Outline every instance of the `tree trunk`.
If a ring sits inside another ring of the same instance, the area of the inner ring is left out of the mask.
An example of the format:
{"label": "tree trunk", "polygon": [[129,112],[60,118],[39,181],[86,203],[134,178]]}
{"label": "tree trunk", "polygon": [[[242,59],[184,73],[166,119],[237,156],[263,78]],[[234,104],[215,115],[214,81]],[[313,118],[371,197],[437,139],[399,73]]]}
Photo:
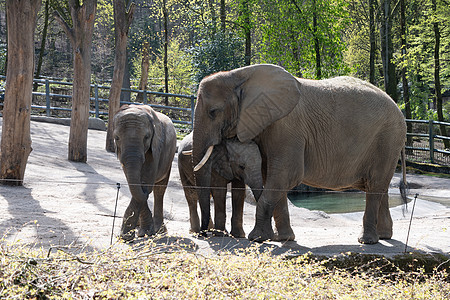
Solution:
{"label": "tree trunk", "polygon": [[[35,76],[36,79],[39,79],[41,71],[46,44],[47,35],[48,31],[49,15],[49,0],[45,0],[44,21],[44,27],[43,29],[41,42],[39,54],[36,71]],[[38,83],[35,83],[33,87],[33,91],[37,91],[38,87]]]}
{"label": "tree trunk", "polygon": [[397,80],[395,72],[395,66],[392,61],[393,55],[392,30],[391,32],[392,24],[391,11],[391,7],[390,0],[384,0],[384,8],[380,11],[382,11],[383,18],[381,22],[380,30],[381,48],[381,53],[383,65],[384,77],[385,89],[387,94],[396,102],[398,102],[397,84]]}
{"label": "tree trunk", "polygon": [[85,0],[81,6],[78,0],[69,0],[69,4],[73,25],[71,29],[59,14],[55,15],[57,21],[61,24],[71,43],[74,60],[74,74],[73,85],[71,122],[69,139],[68,160],[78,162],[87,162],[87,141],[90,99],[91,54],[91,49],[95,16],[97,4],[97,0]]}
{"label": "tree trunk", "polygon": [[373,84],[375,84],[375,66],[376,48],[375,27],[375,8],[376,0],[369,0],[369,40],[370,44],[369,63],[369,82]]}
{"label": "tree trunk", "polygon": [[4,102],[1,147],[0,160],[1,165],[0,172],[0,183],[10,185],[22,185],[26,166],[29,155],[31,151],[30,119],[32,98],[32,86],[34,67],[34,34],[36,23],[37,14],[41,5],[41,0],[7,0],[6,5],[8,36],[8,65],[6,77],[5,98]]}
{"label": "tree trunk", "polygon": [[[165,93],[169,93],[168,82],[169,82],[168,63],[168,23],[167,4],[167,0],[163,0],[163,16],[164,36],[164,60],[163,65],[164,63],[164,68],[165,82],[164,80],[165,86]],[[166,95],[165,100],[165,105],[168,106],[168,98]]]}
{"label": "tree trunk", "polygon": [[[148,82],[149,64],[150,66],[149,59],[150,61],[149,50],[149,44],[147,41],[143,43],[142,52],[141,71],[141,75],[138,89],[141,90],[147,90]],[[138,93],[137,97],[136,98],[136,102],[143,102],[144,100],[144,93]]]}
{"label": "tree trunk", "polygon": [[113,132],[114,129],[112,119],[120,107],[120,97],[127,60],[126,51],[129,28],[132,21],[135,8],[134,1],[128,6],[129,1],[123,0],[113,0],[114,10],[115,34],[115,55],[113,77],[109,96],[108,125],[106,141],[106,150],[110,152],[115,152]]}
{"label": "tree trunk", "polygon": [[[403,92],[403,98],[405,105],[405,113],[406,119],[411,119],[412,117],[411,111],[411,107],[409,95],[409,89],[407,77],[407,70],[405,62],[405,58],[407,53],[406,30],[406,20],[405,11],[406,9],[405,0],[400,0],[400,20],[401,42],[402,56],[403,62],[403,66],[401,72]],[[412,137],[407,135],[407,141],[406,146],[412,146]],[[407,132],[412,134],[412,124],[408,122],[407,125]],[[411,150],[407,150],[408,154],[412,152]]]}
{"label": "tree trunk", "polygon": [[225,0],[220,0],[220,14],[221,28],[222,32],[225,32],[226,28],[226,11]]}
{"label": "tree trunk", "polygon": [[251,30],[250,17],[249,0],[244,0],[242,3],[242,9],[243,21],[245,40],[245,65],[250,65],[251,63]]}
{"label": "tree trunk", "polygon": [[319,40],[317,35],[318,33],[317,26],[317,17],[318,19],[317,11],[316,2],[317,1],[313,0],[313,24],[314,44],[315,53],[316,67],[316,79],[321,79],[322,77],[321,63],[320,46]]}
{"label": "tree trunk", "polygon": [[[433,26],[435,38],[434,57],[434,70],[435,92],[435,96],[437,107],[438,121],[444,122],[443,109],[443,102],[441,90],[440,73],[440,40],[441,36],[438,22],[433,22]],[[441,135],[443,136],[447,136],[447,133],[445,125],[440,125]],[[437,14],[436,4],[436,0],[432,0],[433,13]],[[444,139],[444,145],[446,149],[450,148],[450,141]]]}

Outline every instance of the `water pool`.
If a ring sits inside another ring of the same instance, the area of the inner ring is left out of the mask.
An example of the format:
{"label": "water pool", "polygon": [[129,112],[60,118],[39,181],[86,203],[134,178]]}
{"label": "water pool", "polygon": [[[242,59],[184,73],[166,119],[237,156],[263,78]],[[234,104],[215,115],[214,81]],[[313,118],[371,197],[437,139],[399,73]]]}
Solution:
{"label": "water pool", "polygon": [[[320,210],[330,214],[337,213],[344,213],[365,211],[365,193],[361,192],[320,192],[304,193],[292,192],[288,194],[288,198],[295,206],[305,208],[311,210]],[[394,207],[403,204],[400,195],[389,195],[389,203],[390,207]],[[408,202],[412,200],[409,197]]]}

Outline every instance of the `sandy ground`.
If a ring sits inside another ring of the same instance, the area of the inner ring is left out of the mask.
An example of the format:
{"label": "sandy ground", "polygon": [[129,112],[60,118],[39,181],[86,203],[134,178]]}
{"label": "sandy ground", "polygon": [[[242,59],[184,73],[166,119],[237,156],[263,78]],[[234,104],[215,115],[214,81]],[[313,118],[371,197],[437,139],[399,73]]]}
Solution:
{"label": "sandy ground", "polygon": [[[106,132],[90,130],[88,137],[88,163],[68,162],[67,157],[67,147],[69,127],[55,124],[32,122],[31,129],[33,150],[29,158],[23,187],[0,186],[0,235],[4,242],[25,243],[44,248],[69,246],[87,249],[104,249],[110,245],[112,230],[114,243],[118,243],[117,239],[124,211],[129,202],[130,195],[123,172],[115,155],[104,150]],[[391,213],[394,220],[394,238],[372,245],[361,245],[356,241],[362,226],[362,213],[330,214],[290,206],[291,223],[296,235],[296,241],[284,243],[271,243],[255,244],[259,247],[273,247],[275,253],[303,253],[310,252],[320,255],[331,255],[348,252],[383,254],[389,256],[402,253],[405,247],[412,208],[410,203],[408,212],[403,215],[401,206],[392,208]],[[419,193],[410,230],[407,251],[450,254],[450,207],[425,199],[450,198],[450,180],[416,175],[408,175],[408,182],[413,183],[410,195]],[[189,219],[188,208],[181,185],[175,157],[172,168],[171,177],[165,198],[165,221],[169,235],[156,239],[159,244],[174,247],[185,247],[203,254],[213,254],[221,250],[248,247],[251,243],[246,239],[236,239],[224,237],[197,238],[189,233]],[[245,204],[244,229],[248,234],[254,226],[255,205],[249,202]],[[395,174],[390,194],[398,194],[399,175]],[[113,218],[117,193],[117,183],[122,184],[118,194],[117,218]],[[231,204],[228,198],[228,220],[231,214]]]}

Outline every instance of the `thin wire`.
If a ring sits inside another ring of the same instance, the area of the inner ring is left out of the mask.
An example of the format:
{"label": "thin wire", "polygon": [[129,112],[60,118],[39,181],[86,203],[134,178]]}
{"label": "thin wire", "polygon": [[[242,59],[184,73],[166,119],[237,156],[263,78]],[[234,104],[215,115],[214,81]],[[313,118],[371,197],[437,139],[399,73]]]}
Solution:
{"label": "thin wire", "polygon": [[406,254],[407,248],[410,232],[411,226],[414,212],[415,204],[416,204],[416,200],[418,196],[418,194],[416,193],[414,198],[413,207],[411,213],[411,214],[408,230],[407,236],[405,244],[405,249],[404,251]]}
{"label": "thin wire", "polygon": [[118,202],[119,192],[121,186],[120,183],[116,183],[117,189],[117,191],[115,205],[113,217],[113,221],[112,228],[110,244],[111,246],[113,241],[113,236],[115,223],[117,207]]}

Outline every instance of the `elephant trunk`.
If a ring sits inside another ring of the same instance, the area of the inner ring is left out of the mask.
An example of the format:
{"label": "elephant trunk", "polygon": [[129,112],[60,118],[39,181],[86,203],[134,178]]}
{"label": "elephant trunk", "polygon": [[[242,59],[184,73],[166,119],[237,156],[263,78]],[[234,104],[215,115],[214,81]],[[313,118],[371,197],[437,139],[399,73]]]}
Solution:
{"label": "elephant trunk", "polygon": [[246,175],[244,179],[245,182],[252,190],[253,195],[256,201],[258,201],[263,191],[263,180],[261,170],[261,166],[260,164],[252,167],[248,167],[248,170],[246,170]]}
{"label": "elephant trunk", "polygon": [[[200,231],[202,232],[207,231],[211,217],[210,211],[211,177],[211,168],[212,164],[210,159],[208,161],[207,152],[213,152],[212,151],[212,144],[207,144],[209,141],[202,136],[202,132],[199,130],[194,130],[193,141],[193,166],[201,165],[201,168],[197,168],[194,173],[195,183],[198,196],[201,214],[201,222]],[[207,149],[211,149],[210,151]]]}
{"label": "elephant trunk", "polygon": [[134,155],[129,154],[127,156],[122,158],[121,160],[123,168],[129,187],[131,193],[133,198],[137,200],[140,204],[146,203],[148,197],[149,191],[144,191],[144,188],[142,186],[141,175],[141,171],[144,160],[144,156],[139,154]]}

